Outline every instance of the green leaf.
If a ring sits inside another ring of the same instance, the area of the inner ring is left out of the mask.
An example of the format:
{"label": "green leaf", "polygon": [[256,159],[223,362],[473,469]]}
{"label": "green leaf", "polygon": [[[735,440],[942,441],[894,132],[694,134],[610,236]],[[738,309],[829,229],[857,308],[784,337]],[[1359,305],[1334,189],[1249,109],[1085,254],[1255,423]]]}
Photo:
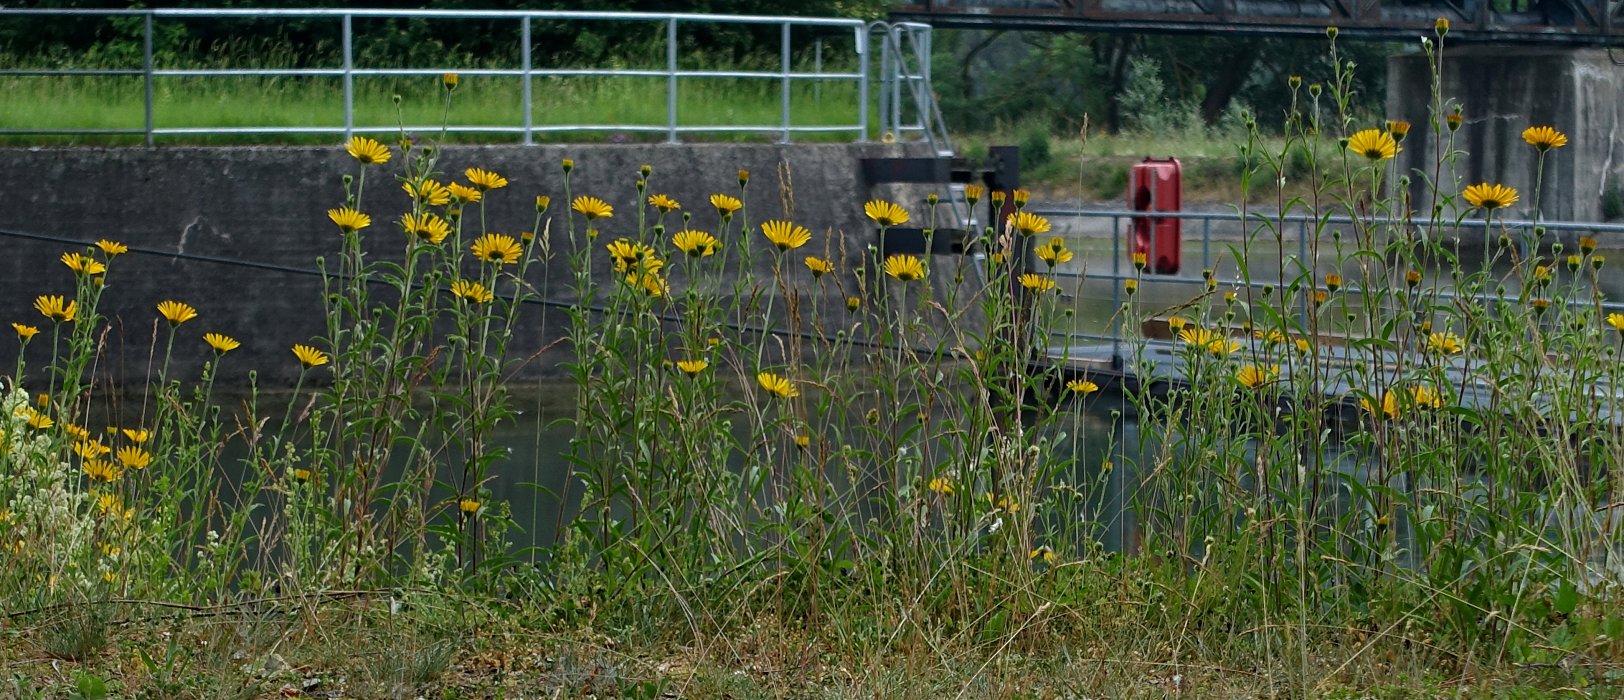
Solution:
{"label": "green leaf", "polygon": [[1576,608],[1579,600],[1578,590],[1575,583],[1570,579],[1564,579],[1558,586],[1553,599],[1553,608],[1562,615],[1571,615]]}

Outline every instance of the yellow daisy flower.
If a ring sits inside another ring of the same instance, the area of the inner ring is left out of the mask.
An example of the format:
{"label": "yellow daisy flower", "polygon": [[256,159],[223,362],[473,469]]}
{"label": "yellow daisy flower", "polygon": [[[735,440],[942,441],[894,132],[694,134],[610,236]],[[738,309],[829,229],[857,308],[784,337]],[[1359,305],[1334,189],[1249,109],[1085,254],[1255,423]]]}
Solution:
{"label": "yellow daisy flower", "polygon": [[774,220],[761,223],[761,229],[768,240],[772,243],[781,251],[788,251],[805,245],[810,239],[810,232],[805,228],[789,221],[779,220]]}
{"label": "yellow daisy flower", "polygon": [[713,235],[707,232],[694,230],[684,230],[673,234],[673,243],[681,252],[694,257],[704,257],[713,255],[719,247],[719,242]]}
{"label": "yellow daisy flower", "polygon": [[883,200],[876,199],[866,202],[863,209],[866,216],[883,227],[897,226],[906,223],[911,219],[908,212],[897,204]]}
{"label": "yellow daisy flower", "polygon": [[1277,381],[1280,375],[1280,369],[1278,365],[1261,365],[1247,364],[1238,369],[1235,376],[1237,382],[1247,389],[1257,389],[1267,384]]}
{"label": "yellow daisy flower", "polygon": [[120,432],[130,441],[139,444],[143,444],[149,441],[152,437],[152,432],[145,429],[124,429]]}
{"label": "yellow daisy flower", "polygon": [[1616,330],[1624,333],[1624,313],[1618,313],[1609,313],[1605,318],[1605,322]]}
{"label": "yellow daisy flower", "polygon": [[327,213],[331,221],[347,234],[370,226],[371,222],[370,216],[350,207],[330,209]]}
{"label": "yellow daisy flower", "polygon": [[1463,191],[1463,197],[1473,206],[1491,210],[1508,207],[1518,201],[1518,194],[1515,189],[1499,184],[1482,183],[1469,186]]}
{"label": "yellow daisy flower", "polygon": [[458,505],[460,511],[465,515],[471,516],[475,514],[482,508],[482,504],[477,500],[469,498],[464,498],[459,500]]}
{"label": "yellow daisy flower", "polygon": [[98,459],[84,460],[81,467],[86,476],[93,480],[108,483],[118,480],[122,475],[122,470],[110,462]]}
{"label": "yellow daisy flower", "polygon": [[483,303],[491,301],[494,297],[492,292],[484,287],[481,283],[463,279],[459,279],[452,283],[450,290],[453,295],[473,303]]}
{"label": "yellow daisy flower", "polygon": [[1051,231],[1051,225],[1047,218],[1033,213],[1022,211],[1013,215],[1009,220],[1012,227],[1026,237]]}
{"label": "yellow daisy flower", "polygon": [[422,214],[406,214],[402,220],[402,225],[405,231],[420,241],[431,244],[439,244],[450,234],[450,224],[437,215],[430,213]]}
{"label": "yellow daisy flower", "polygon": [[1417,385],[1411,389],[1411,396],[1416,407],[1421,408],[1438,409],[1444,407],[1444,399],[1441,393],[1427,385]]}
{"label": "yellow daisy flower", "polygon": [[1521,135],[1525,142],[1542,152],[1567,145],[1568,141],[1564,134],[1550,126],[1530,126],[1523,131]]}
{"label": "yellow daisy flower", "polygon": [[76,301],[66,300],[60,295],[42,295],[36,298],[34,307],[43,315],[54,322],[71,322],[75,320],[77,311]]}
{"label": "yellow daisy flower", "polygon": [[1400,150],[1392,134],[1378,129],[1366,129],[1356,133],[1348,139],[1347,150],[1373,161],[1392,159],[1396,154]]}
{"label": "yellow daisy flower", "polygon": [[805,265],[810,271],[815,279],[820,278],[825,274],[832,272],[834,268],[831,262],[814,256],[807,256],[804,261]]}
{"label": "yellow daisy flower", "polygon": [[917,256],[905,254],[895,254],[886,258],[883,264],[884,270],[886,274],[901,281],[906,282],[922,279],[925,273],[921,259]]}
{"label": "yellow daisy flower", "polygon": [[292,351],[306,370],[326,364],[330,361],[330,356],[323,352],[313,347],[300,344],[293,345]]}
{"label": "yellow daisy flower", "polygon": [[423,205],[432,206],[443,206],[449,203],[452,194],[449,188],[432,179],[425,179],[415,184],[409,181],[402,184],[403,190],[414,200]]}
{"label": "yellow daisy flower", "polygon": [[708,368],[709,362],[703,359],[685,359],[677,362],[675,366],[690,377],[696,376]]}
{"label": "yellow daisy flower", "polygon": [[478,189],[460,184],[453,181],[446,186],[451,196],[463,202],[470,203],[477,203],[481,201],[483,197],[483,192]]}
{"label": "yellow daisy flower", "polygon": [[31,339],[40,332],[39,328],[34,326],[17,323],[10,324],[19,337],[21,341],[25,343]]}
{"label": "yellow daisy flower", "polygon": [[197,318],[197,311],[189,305],[175,300],[166,300],[158,304],[156,308],[159,314],[168,321],[171,327],[177,327],[187,321]]}
{"label": "yellow daisy flower", "polygon": [[713,194],[708,200],[716,210],[719,216],[725,219],[729,218],[743,206],[742,202],[738,198],[723,194]]}
{"label": "yellow daisy flower", "polygon": [[369,165],[386,163],[391,159],[392,155],[388,147],[373,139],[362,136],[354,136],[347,143],[345,149],[354,158],[364,164]]}
{"label": "yellow daisy flower", "polygon": [[46,414],[35,410],[31,408],[26,409],[26,422],[29,427],[40,430],[49,429],[55,425],[55,421]]}
{"label": "yellow daisy flower", "polygon": [[1400,411],[1397,394],[1390,390],[1383,393],[1379,407],[1369,398],[1360,398],[1359,403],[1361,408],[1375,417],[1398,418]]}
{"label": "yellow daisy flower", "polygon": [[644,293],[650,297],[659,298],[667,296],[669,292],[669,283],[665,278],[653,271],[649,270],[632,274],[627,276],[627,283],[640,287]]}
{"label": "yellow daisy flower", "polygon": [[1432,352],[1447,355],[1460,354],[1464,348],[1463,340],[1450,331],[1432,332],[1427,339],[1427,349]]}
{"label": "yellow daisy flower", "polygon": [[1073,253],[1065,247],[1063,238],[1053,237],[1048,243],[1038,246],[1034,250],[1037,257],[1051,267],[1071,261],[1074,257]]}
{"label": "yellow daisy flower", "polygon": [[1019,282],[1024,288],[1035,292],[1040,293],[1052,290],[1056,288],[1057,284],[1054,280],[1039,274],[1031,273],[1024,273],[1019,278]]}
{"label": "yellow daisy flower", "polygon": [[102,263],[89,256],[76,252],[68,252],[61,255],[60,261],[76,274],[81,276],[102,274],[106,272],[106,266]]}
{"label": "yellow daisy flower", "polygon": [[81,440],[74,443],[72,448],[74,453],[83,459],[96,459],[111,452],[111,448],[99,440]]}
{"label": "yellow daisy flower", "polygon": [[144,469],[151,463],[151,454],[141,448],[133,446],[126,446],[117,449],[117,457],[121,465],[128,469]]}
{"label": "yellow daisy flower", "polygon": [[951,496],[955,491],[955,487],[953,481],[946,477],[934,477],[928,484],[927,488],[932,492],[942,496]]}
{"label": "yellow daisy flower", "polygon": [[496,173],[478,168],[468,168],[464,173],[474,188],[482,192],[502,188],[509,184],[508,180]]}
{"label": "yellow daisy flower", "polygon": [[757,375],[758,382],[762,388],[770,394],[779,398],[793,398],[799,396],[798,390],[789,379],[769,372],[762,372]]}
{"label": "yellow daisy flower", "polygon": [[225,335],[217,333],[210,332],[203,335],[204,340],[216,353],[221,354],[231,351],[240,347],[240,343],[235,339]]}
{"label": "yellow daisy flower", "polygon": [[498,264],[512,264],[518,262],[522,249],[517,240],[508,235],[495,233],[488,233],[474,241],[470,248],[474,256],[486,262]]}
{"label": "yellow daisy flower", "polygon": [[104,239],[97,241],[95,245],[106,255],[109,257],[120,255],[128,252],[128,247],[122,243]]}
{"label": "yellow daisy flower", "polygon": [[1084,395],[1093,394],[1101,389],[1096,383],[1086,379],[1074,379],[1067,382],[1066,387],[1071,391],[1078,394]]}
{"label": "yellow daisy flower", "polygon": [[676,200],[665,194],[655,194],[648,197],[647,202],[663,213],[668,213],[672,211],[681,209],[680,205]]}
{"label": "yellow daisy flower", "polygon": [[573,200],[571,208],[590,221],[602,218],[613,218],[613,207],[602,199],[588,196],[578,196]]}

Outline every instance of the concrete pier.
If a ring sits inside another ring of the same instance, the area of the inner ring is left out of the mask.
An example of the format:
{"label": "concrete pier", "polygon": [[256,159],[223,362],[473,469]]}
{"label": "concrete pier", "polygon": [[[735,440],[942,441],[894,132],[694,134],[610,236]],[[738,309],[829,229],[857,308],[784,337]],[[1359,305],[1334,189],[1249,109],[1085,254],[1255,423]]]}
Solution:
{"label": "concrete pier", "polygon": [[[342,175],[357,171],[356,163],[337,147],[0,148],[0,169],[16,174],[19,183],[0,212],[0,323],[29,322],[46,330],[27,350],[32,375],[45,365],[50,348],[49,323],[31,307],[36,294],[74,295],[74,278],[58,256],[101,238],[125,242],[132,252],[115,260],[101,308],[109,329],[97,374],[120,385],[141,386],[156,369],[150,361],[159,301],[173,298],[197,306],[201,318],[182,326],[172,367],[174,376],[195,377],[209,354],[200,337],[206,330],[224,333],[243,341],[220,384],[242,383],[252,368],[263,386],[290,385],[300,370],[288,348],[325,333],[317,258],[336,259],[342,237],[325,212],[343,202]],[[458,179],[465,167],[484,167],[505,174],[512,185],[489,196],[488,228],[516,235],[536,221],[535,195],[553,199],[541,228],[557,248],[552,264],[532,270],[530,282],[545,304],[525,308],[512,356],[528,358],[517,377],[555,377],[573,349],[558,341],[567,326],[563,306],[576,301],[565,256],[570,247],[561,160],[572,157],[571,194],[603,197],[615,206],[615,216],[600,223],[603,234],[592,246],[594,280],[607,290],[620,283],[602,247],[615,237],[636,236],[639,166],[653,165],[651,192],[668,193],[695,215],[693,227],[714,231],[716,216],[707,199],[713,193],[738,193],[738,169],[752,171],[745,199],[758,254],[754,266],[763,294],[774,294],[772,261],[756,224],[768,218],[790,218],[811,230],[814,241],[789,258],[783,270],[805,323],[822,320],[831,333],[851,320],[844,299],[856,292],[854,275],[877,238],[875,225],[863,217],[862,202],[870,196],[894,197],[923,218],[923,192],[888,186],[866,191],[860,176],[862,158],[920,155],[918,146],[870,144],[664,144],[660,145],[454,146],[445,149],[439,180]],[[407,242],[397,221],[410,204],[396,179],[398,160],[369,174],[364,205],[374,222],[362,235],[372,259],[400,259]],[[801,261],[805,254],[830,257],[839,273],[815,282]],[[6,327],[0,367],[12,368],[19,346]],[[723,252],[739,248],[736,227]],[[678,290],[683,265],[670,265]],[[960,256],[939,256],[943,270]],[[158,354],[168,330],[158,329]],[[939,286],[950,282],[941,274],[931,280]],[[476,219],[466,237],[478,235]]]}
{"label": "concrete pier", "polygon": [[[1603,201],[1621,189],[1624,155],[1624,66],[1613,65],[1606,50],[1473,46],[1445,49],[1441,77],[1441,94],[1448,105],[1460,104],[1464,123],[1454,137],[1454,148],[1465,152],[1452,166],[1446,163],[1438,180],[1441,193],[1457,194],[1467,185],[1482,182],[1501,183],[1518,189],[1522,198],[1509,214],[1515,218],[1532,218],[1538,153],[1522,140],[1521,133],[1529,125],[1549,125],[1568,135],[1569,145],[1548,154],[1539,206],[1546,220],[1603,221]],[[1426,55],[1418,50],[1388,59],[1387,118],[1408,120],[1414,125],[1398,157],[1401,170],[1410,174],[1416,213],[1426,216],[1432,200],[1420,172],[1432,178],[1441,149],[1430,126],[1431,70]],[[1446,145],[1449,133],[1445,128],[1442,133]]]}

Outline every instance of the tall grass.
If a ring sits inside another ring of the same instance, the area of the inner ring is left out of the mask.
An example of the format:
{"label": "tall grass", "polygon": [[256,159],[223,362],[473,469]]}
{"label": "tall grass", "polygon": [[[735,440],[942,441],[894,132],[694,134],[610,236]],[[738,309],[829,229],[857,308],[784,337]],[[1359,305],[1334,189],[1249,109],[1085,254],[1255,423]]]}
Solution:
{"label": "tall grass", "polygon": [[[52,342],[52,363],[31,375],[20,364],[6,388],[1,532],[11,563],[0,571],[0,600],[24,617],[133,597],[192,604],[387,591],[393,610],[432,609],[435,595],[478,600],[483,611],[521,607],[550,629],[612,628],[634,642],[746,653],[764,628],[802,628],[842,659],[882,666],[893,655],[986,666],[1042,647],[1181,670],[1209,665],[1254,669],[1260,693],[1318,696],[1370,655],[1464,678],[1522,663],[1607,669],[1620,655],[1617,382],[1620,317],[1604,315],[1594,279],[1606,266],[1585,245],[1574,259],[1535,232],[1469,253],[1460,236],[1467,222],[1500,213],[1454,185],[1456,104],[1435,92],[1428,128],[1442,136],[1432,172],[1396,173],[1390,155],[1404,124],[1364,129],[1347,115],[1346,70],[1338,71],[1295,92],[1281,151],[1245,141],[1242,212],[1271,207],[1234,252],[1240,279],[1219,280],[1170,315],[1183,381],[1124,386],[1124,407],[1142,426],[1133,440],[1082,418],[1079,402],[1101,401],[1103,377],[1069,376],[1041,361],[1047,336],[1080,312],[1053,275],[1072,255],[1022,193],[968,191],[1009,216],[978,234],[979,259],[885,253],[891,227],[949,225],[943,202],[866,204],[879,244],[863,247],[755,213],[749,172],[704,203],[663,198],[663,172],[639,171],[636,200],[606,202],[574,189],[565,160],[563,190],[538,200],[530,234],[512,240],[486,235],[485,202],[512,195],[498,175],[443,161],[435,145],[351,141],[354,170],[327,203],[343,243],[327,274],[326,333],[288,356],[306,368],[284,411],[251,410],[239,497],[229,498],[214,377],[235,367],[223,342],[201,378],[169,375],[171,353],[205,352],[184,309],[166,305],[154,344],[160,375],[138,421],[106,434],[81,428],[95,399],[87,385],[103,276],[119,274],[113,243],[75,258],[74,318],[48,323],[26,342]],[[506,475],[491,431],[514,416],[504,385],[517,308],[551,274],[572,279],[568,375],[577,394],[560,540],[537,565],[514,549],[509,511],[489,486]],[[419,685],[445,665],[443,636],[415,631],[413,660],[376,665],[379,679]],[[1292,212],[1355,214],[1350,228],[1313,227],[1306,258],[1290,251],[1280,218]],[[1418,227],[1397,183],[1414,176],[1435,184],[1444,223]],[[1279,190],[1289,151],[1301,146],[1325,178],[1305,197]],[[369,205],[378,186],[416,192],[403,236]],[[1129,329],[1168,314],[1131,293],[1120,310]],[[77,657],[103,623],[77,616],[61,648]],[[1130,336],[1132,374],[1150,377],[1150,346]],[[603,219],[636,222],[624,239],[600,234]],[[1129,538],[1107,546],[1117,518],[1132,520]],[[1518,183],[1537,209],[1540,183]],[[462,93],[441,91],[442,110]]]}

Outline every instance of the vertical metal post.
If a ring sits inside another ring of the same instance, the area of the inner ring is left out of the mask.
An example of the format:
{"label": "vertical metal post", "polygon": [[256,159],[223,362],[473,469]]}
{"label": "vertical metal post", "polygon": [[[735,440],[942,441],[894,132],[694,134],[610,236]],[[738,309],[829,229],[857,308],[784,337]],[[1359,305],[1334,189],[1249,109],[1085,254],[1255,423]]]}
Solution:
{"label": "vertical metal post", "polygon": [[856,29],[855,41],[859,59],[858,98],[858,142],[868,142],[869,131],[870,63],[871,52],[869,39],[870,35],[868,25]]}
{"label": "vertical metal post", "polygon": [[882,47],[880,76],[880,128],[882,141],[889,136],[894,135],[892,113],[896,108],[892,100],[891,84],[896,78],[896,72],[893,67],[896,59],[893,54],[892,35],[892,29],[888,26],[883,26],[881,36]]}
{"label": "vertical metal post", "polygon": [[[928,140],[934,141],[934,135],[931,128],[931,118],[934,108],[934,95],[930,89],[930,67],[931,35],[929,29],[921,29],[910,27],[909,32],[910,41],[914,47],[916,59],[919,70],[914,80],[912,93],[916,96],[919,110],[918,121]],[[946,148],[945,142],[939,147]]]}
{"label": "vertical metal post", "polygon": [[[1119,312],[1122,305],[1123,281],[1121,271],[1122,233],[1120,216],[1112,216],[1112,272],[1111,276],[1112,290],[1112,361],[1122,363],[1125,367],[1126,361],[1121,352],[1122,328],[1122,318],[1123,314]],[[1133,230],[1130,224],[1129,231]]]}
{"label": "vertical metal post", "polygon": [[677,19],[673,17],[667,21],[667,115],[668,143],[678,143],[677,127]]}
{"label": "vertical metal post", "polygon": [[352,35],[353,27],[351,14],[346,13],[342,15],[342,28],[343,96],[344,137],[347,141],[353,136],[354,124],[354,99],[353,52]]}
{"label": "vertical metal post", "polygon": [[532,36],[531,17],[525,14],[521,23],[521,59],[523,75],[522,95],[523,109],[523,133],[522,142],[525,146],[534,144],[533,135]]}
{"label": "vertical metal post", "polygon": [[790,109],[791,95],[791,24],[786,21],[781,26],[781,123],[782,133],[780,143],[789,143],[791,139],[791,122]]}
{"label": "vertical metal post", "polygon": [[896,136],[896,140],[900,140],[903,135],[903,81],[908,80],[908,61],[903,56],[903,39],[901,39],[901,29],[893,28],[886,41],[896,45],[896,54],[892,58],[892,67],[896,67],[896,76],[892,80],[892,133]]}
{"label": "vertical metal post", "polygon": [[[814,48],[814,72],[820,75],[823,73],[823,43],[821,38],[815,41]],[[813,80],[813,98],[816,105],[821,106],[821,93],[822,77]]]}
{"label": "vertical metal post", "polygon": [[143,42],[144,114],[145,145],[151,146],[155,145],[154,92],[154,20],[152,11],[148,10],[144,13]]}
{"label": "vertical metal post", "polygon": [[1212,267],[1211,256],[1211,226],[1212,220],[1210,216],[1202,216],[1202,223],[1203,230],[1202,237],[1202,257],[1203,261],[1202,265],[1203,269]]}

